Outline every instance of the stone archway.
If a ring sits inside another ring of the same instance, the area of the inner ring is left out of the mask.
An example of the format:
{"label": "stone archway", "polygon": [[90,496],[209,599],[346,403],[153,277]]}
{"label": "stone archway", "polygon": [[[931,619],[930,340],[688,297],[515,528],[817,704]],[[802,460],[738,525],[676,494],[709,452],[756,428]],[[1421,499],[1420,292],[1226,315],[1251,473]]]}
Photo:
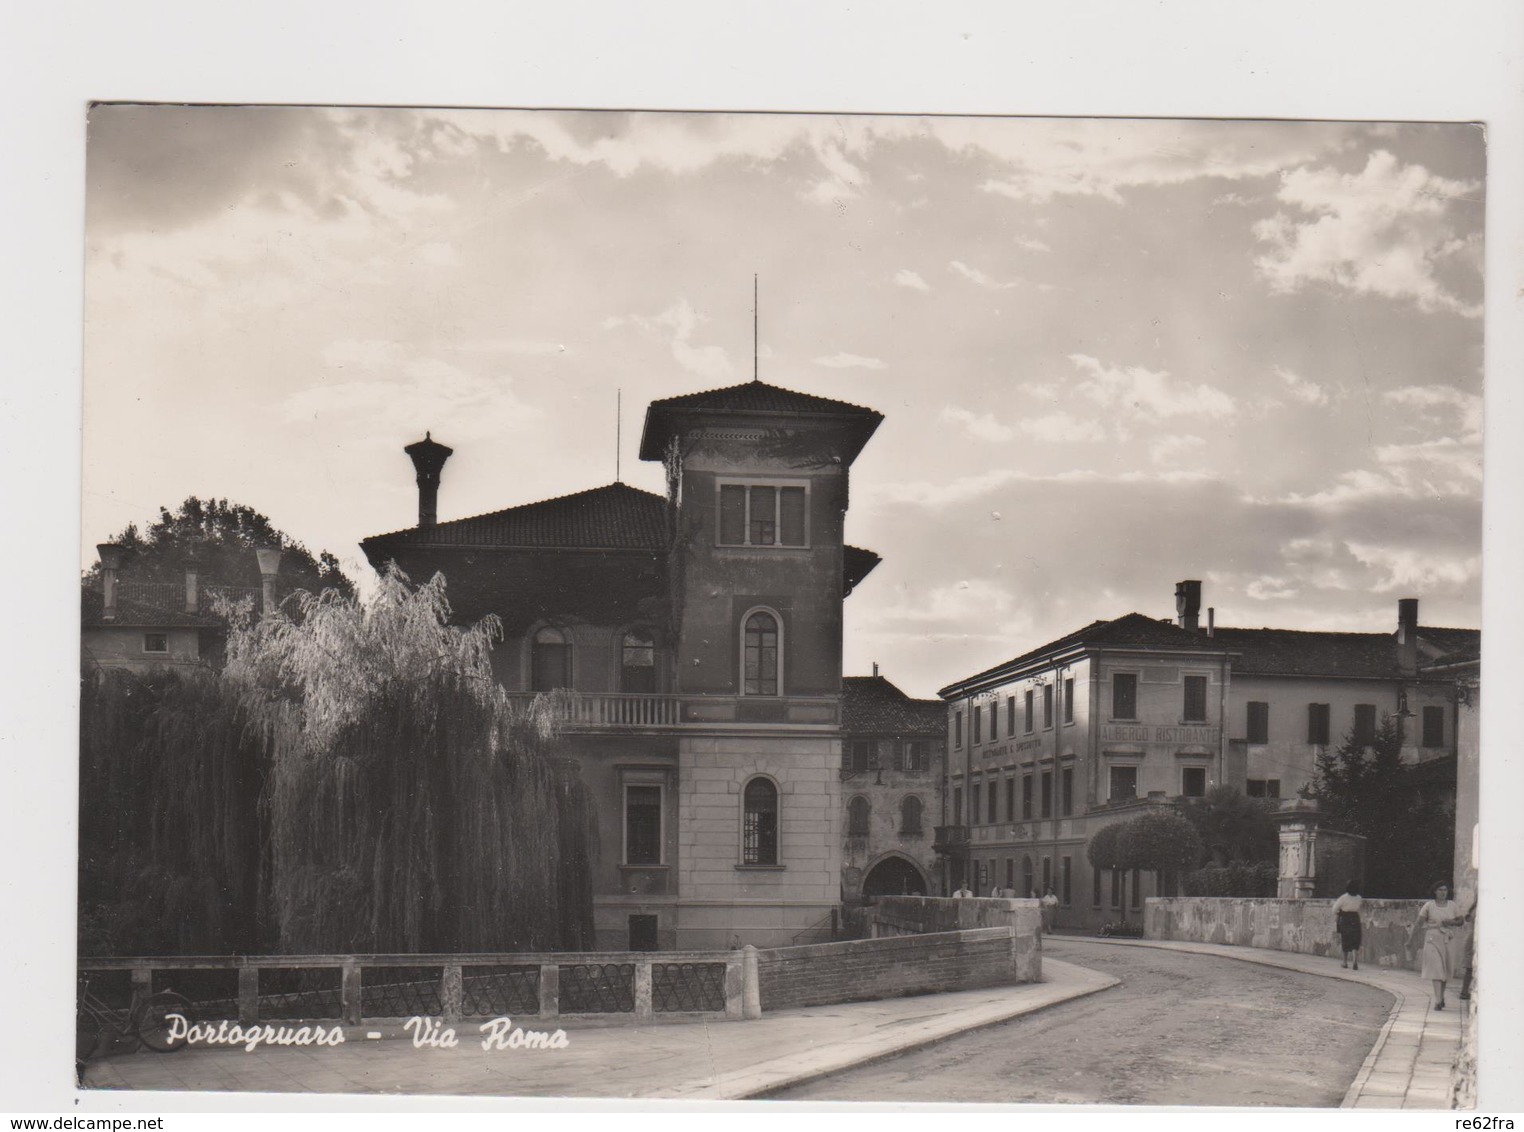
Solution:
{"label": "stone archway", "polygon": [[906,858],[892,853],[876,862],[863,878],[861,891],[863,896],[927,895],[928,887],[924,875],[917,866]]}

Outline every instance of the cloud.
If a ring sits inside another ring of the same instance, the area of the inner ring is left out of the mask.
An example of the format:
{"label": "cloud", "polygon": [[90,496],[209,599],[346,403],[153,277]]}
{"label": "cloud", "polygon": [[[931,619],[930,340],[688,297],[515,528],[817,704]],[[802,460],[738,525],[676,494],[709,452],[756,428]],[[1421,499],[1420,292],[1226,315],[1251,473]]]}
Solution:
{"label": "cloud", "polygon": [[1017,389],[1035,398],[1050,401],[1056,400],[1060,391],[1060,386],[1055,382],[1023,382],[1018,384]]}
{"label": "cloud", "polygon": [[1449,408],[1456,411],[1462,432],[1462,441],[1480,443],[1482,439],[1483,401],[1481,397],[1451,386],[1430,385],[1405,387],[1383,393],[1383,398],[1390,403],[1426,409],[1435,408]]}
{"label": "cloud", "polygon": [[1015,434],[1013,430],[995,420],[989,413],[977,415],[968,410],[952,406],[945,406],[942,410],[940,416],[942,420],[962,425],[969,434],[979,439],[997,442],[1010,440]]}
{"label": "cloud", "polygon": [[1203,438],[1192,435],[1167,435],[1153,442],[1150,447],[1150,460],[1156,464],[1165,464],[1180,458],[1190,452],[1205,447],[1206,442]]}
{"label": "cloud", "polygon": [[1015,282],[1001,282],[996,280],[979,270],[960,261],[954,260],[949,263],[949,269],[966,279],[986,289],[1007,289],[1017,286]]}
{"label": "cloud", "polygon": [[1107,408],[1130,409],[1146,419],[1157,420],[1196,415],[1222,419],[1232,415],[1236,408],[1234,399],[1217,388],[1205,384],[1191,385],[1171,377],[1168,373],[1151,371],[1140,366],[1126,367],[1108,367],[1095,358],[1080,354],[1071,354],[1070,361],[1087,377],[1075,387],[1082,395]]}
{"label": "cloud", "polygon": [[1046,484],[1105,485],[1109,484],[1200,485],[1213,483],[1218,477],[1203,471],[1174,471],[1150,472],[1135,470],[1119,473],[1106,473],[1083,468],[1050,473],[1031,473],[1010,469],[995,469],[941,483],[925,481],[885,482],[854,487],[854,506],[905,505],[937,509],[983,497],[1012,484]]}
{"label": "cloud", "polygon": [[1046,243],[1038,239],[1021,236],[1014,237],[1014,242],[1017,246],[1026,250],[1038,252],[1047,252],[1051,251],[1051,247]]}
{"label": "cloud", "polygon": [[427,427],[463,439],[476,439],[524,431],[544,416],[542,411],[517,397],[510,376],[475,372],[417,352],[395,342],[374,339],[346,339],[329,343],[322,355],[326,368],[341,375],[338,380],[327,379],[285,397],[280,407],[287,421],[323,427],[340,418],[352,429],[357,421],[366,422],[362,430],[368,434],[393,436]]}
{"label": "cloud", "polygon": [[895,273],[893,281],[898,285],[925,292],[930,291],[930,287],[918,273],[908,269],[901,269]]}
{"label": "cloud", "polygon": [[832,355],[813,358],[814,364],[830,368],[859,368],[873,370],[882,370],[888,367],[881,359],[861,356],[845,352],[838,352]]}
{"label": "cloud", "polygon": [[1280,378],[1293,399],[1303,404],[1311,406],[1326,406],[1330,400],[1329,394],[1322,386],[1301,376],[1293,371],[1277,365],[1274,371]]}
{"label": "cloud", "polygon": [[1387,593],[1398,590],[1414,593],[1444,591],[1468,585],[1481,577],[1481,556],[1436,553],[1432,548],[1411,548],[1384,546],[1350,541],[1345,544],[1355,558],[1376,571],[1377,577],[1369,584],[1372,592]]}
{"label": "cloud", "polygon": [[1462,234],[1455,212],[1480,208],[1481,183],[1446,179],[1417,164],[1401,165],[1389,151],[1374,152],[1360,173],[1342,173],[1330,167],[1296,169],[1285,173],[1276,199],[1296,211],[1280,212],[1255,224],[1254,235],[1272,249],[1254,262],[1275,293],[1290,294],[1317,282],[1360,293],[1413,302],[1423,312],[1448,311],[1468,317],[1480,317],[1480,301],[1454,293],[1440,281],[1440,273],[1457,265],[1480,286],[1479,236]]}
{"label": "cloud", "polygon": [[1299,592],[1299,588],[1288,579],[1266,575],[1249,582],[1245,587],[1245,594],[1256,601],[1279,600],[1295,597]]}
{"label": "cloud", "polygon": [[650,337],[667,345],[674,359],[685,369],[711,380],[722,380],[733,376],[733,367],[725,350],[718,346],[695,346],[692,341],[694,333],[705,320],[686,299],[679,299],[655,317],[635,315],[610,317],[603,322],[604,329],[615,329],[630,324]]}
{"label": "cloud", "polygon": [[1023,419],[1019,424],[1020,430],[1039,440],[1049,442],[1098,442],[1106,439],[1106,429],[1096,421],[1082,420],[1064,412],[1057,412],[1038,417]]}

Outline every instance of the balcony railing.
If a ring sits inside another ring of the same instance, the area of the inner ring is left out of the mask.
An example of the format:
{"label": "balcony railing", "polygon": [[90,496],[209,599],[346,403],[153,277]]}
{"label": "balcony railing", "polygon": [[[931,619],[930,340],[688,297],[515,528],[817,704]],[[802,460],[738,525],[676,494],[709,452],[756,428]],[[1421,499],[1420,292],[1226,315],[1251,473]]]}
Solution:
{"label": "balcony railing", "polygon": [[[679,698],[671,695],[628,693],[573,693],[560,696],[556,701],[564,724],[574,728],[629,728],[674,726],[680,721]],[[532,700],[537,693],[509,692],[510,700],[525,704]]]}
{"label": "balcony railing", "polygon": [[[751,697],[629,693],[561,692],[552,700],[564,725],[571,730],[602,730],[664,728],[682,725],[734,725],[777,724],[808,728],[832,728],[838,720],[838,700],[834,697]],[[530,692],[508,692],[509,700],[526,705],[537,694]]]}
{"label": "balcony railing", "polygon": [[946,853],[952,853],[967,848],[970,839],[968,827],[963,825],[934,826],[933,850],[937,852]]}

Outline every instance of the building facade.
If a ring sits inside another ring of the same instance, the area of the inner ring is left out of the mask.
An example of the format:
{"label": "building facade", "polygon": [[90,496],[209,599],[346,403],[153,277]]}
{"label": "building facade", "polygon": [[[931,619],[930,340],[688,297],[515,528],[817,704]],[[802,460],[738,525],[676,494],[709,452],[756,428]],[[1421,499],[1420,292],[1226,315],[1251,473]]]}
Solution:
{"label": "building facade", "polygon": [[841,787],[844,802],[842,898],[847,903],[885,895],[931,895],[940,890],[932,833],[939,818],[943,770],[946,712],[941,700],[914,700],[878,673],[843,679]]}
{"label": "building facade", "polygon": [[1311,633],[1264,629],[1228,629],[1200,623],[1200,583],[1188,580],[1177,587],[1177,619],[1163,621],[1137,614],[1101,621],[940,690],[948,712],[945,817],[935,839],[943,860],[944,892],[965,881],[980,896],[997,886],[1025,895],[1053,888],[1069,924],[1093,926],[1140,908],[1157,881],[1147,874],[1105,874],[1089,865],[1084,848],[1099,827],[1227,785],[1254,796],[1291,797],[1313,779],[1318,753],[1375,730],[1384,714],[1403,721],[1405,756],[1413,761],[1453,759],[1457,711],[1455,685],[1424,670],[1425,659],[1478,640],[1477,631],[1420,628],[1416,600],[1401,601],[1397,633]]}
{"label": "building facade", "polygon": [[410,447],[420,489],[419,526],[365,540],[361,547],[378,570],[393,560],[413,578],[444,573],[453,609],[462,620],[500,616],[506,634],[493,659],[496,676],[512,696],[561,690],[566,756],[575,759],[598,804],[599,838],[593,900],[598,947],[640,949],[775,945],[813,936],[832,921],[842,886],[841,602],[879,559],[843,541],[850,465],[882,419],[872,410],[756,382],[654,402],[647,411],[640,456],[664,464],[669,488],[665,498],[619,484],[453,522],[436,521],[438,480],[450,450],[428,438]]}

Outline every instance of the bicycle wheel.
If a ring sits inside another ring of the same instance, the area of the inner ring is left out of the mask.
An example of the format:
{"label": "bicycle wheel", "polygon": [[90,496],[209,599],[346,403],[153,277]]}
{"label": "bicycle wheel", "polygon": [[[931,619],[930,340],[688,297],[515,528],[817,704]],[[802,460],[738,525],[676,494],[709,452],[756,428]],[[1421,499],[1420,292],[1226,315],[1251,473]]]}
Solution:
{"label": "bicycle wheel", "polygon": [[98,1053],[102,1040],[102,1028],[99,1020],[89,1010],[79,1009],[76,1018],[76,1063],[83,1063],[91,1059]]}
{"label": "bicycle wheel", "polygon": [[137,1029],[137,1037],[146,1048],[157,1053],[177,1052],[188,1045],[183,1039],[172,1040],[170,1036],[171,1025],[167,1017],[173,1013],[189,1020],[193,1009],[190,1001],[173,991],[164,991],[153,995],[145,1003],[139,1014]]}

